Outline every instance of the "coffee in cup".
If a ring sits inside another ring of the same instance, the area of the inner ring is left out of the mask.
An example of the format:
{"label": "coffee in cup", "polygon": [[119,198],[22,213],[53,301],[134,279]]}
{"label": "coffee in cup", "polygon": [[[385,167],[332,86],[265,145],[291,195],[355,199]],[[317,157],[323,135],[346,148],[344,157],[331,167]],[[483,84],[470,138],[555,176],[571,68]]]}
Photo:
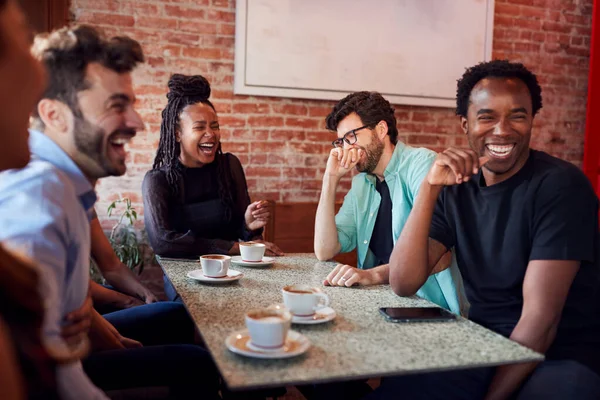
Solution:
{"label": "coffee in cup", "polygon": [[248,312],[245,316],[245,321],[250,337],[250,341],[249,345],[254,346],[259,349],[263,349],[267,350],[280,348],[284,346],[291,323],[292,316],[288,310],[280,307],[276,308],[270,307],[271,308],[256,309]]}
{"label": "coffee in cup", "polygon": [[256,242],[240,242],[239,245],[242,261],[249,262],[261,262],[263,258],[266,248],[265,244]]}
{"label": "coffee in cup", "polygon": [[230,256],[214,254],[210,254],[208,255],[204,255],[200,257],[201,266],[204,276],[214,278],[218,278],[227,276],[228,271],[230,264],[231,257]]}
{"label": "coffee in cup", "polygon": [[288,285],[282,289],[283,298],[285,306],[289,309],[291,313],[297,316],[311,316],[320,308],[329,306],[330,302],[328,295],[322,292],[320,288],[302,284],[296,285]]}

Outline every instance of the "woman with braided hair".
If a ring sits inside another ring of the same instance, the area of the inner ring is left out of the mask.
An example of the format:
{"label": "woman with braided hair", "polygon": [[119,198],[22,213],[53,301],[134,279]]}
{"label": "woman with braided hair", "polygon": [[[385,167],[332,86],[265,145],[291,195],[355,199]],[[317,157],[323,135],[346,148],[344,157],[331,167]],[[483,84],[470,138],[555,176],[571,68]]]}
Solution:
{"label": "woman with braided hair", "polygon": [[[232,154],[221,152],[219,121],[214,107],[210,101],[210,85],[204,77],[175,74],[169,80],[168,102],[162,113],[159,145],[152,169],[144,177],[143,190],[145,223],[150,243],[157,254],[165,256],[193,258],[203,254],[239,254],[239,240],[262,241],[262,230],[271,216],[266,201],[250,202],[245,175],[239,159]],[[268,254],[281,255],[281,251],[272,243],[265,242]]]}

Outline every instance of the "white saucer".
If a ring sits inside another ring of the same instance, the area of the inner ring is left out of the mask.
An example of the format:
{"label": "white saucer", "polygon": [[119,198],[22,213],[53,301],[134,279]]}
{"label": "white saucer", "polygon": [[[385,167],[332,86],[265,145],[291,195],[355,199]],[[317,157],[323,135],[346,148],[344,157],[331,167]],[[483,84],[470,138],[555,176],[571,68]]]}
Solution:
{"label": "white saucer", "polygon": [[241,256],[234,256],[231,258],[231,262],[242,266],[249,267],[262,267],[272,265],[274,261],[274,258],[270,257],[263,257],[262,261],[246,261],[242,260]]}
{"label": "white saucer", "polygon": [[314,315],[308,316],[300,316],[292,315],[292,323],[297,324],[306,324],[308,325],[324,323],[333,320],[336,316],[335,310],[330,307],[324,307],[317,310]]}
{"label": "white saucer", "polygon": [[235,281],[240,279],[243,277],[243,273],[235,270],[229,269],[227,275],[227,276],[218,278],[212,277],[208,277],[204,275],[202,269],[198,269],[188,272],[187,277],[195,280],[200,282],[209,283],[226,283]]}
{"label": "white saucer", "polygon": [[257,347],[250,345],[250,337],[247,329],[232,333],[226,338],[225,343],[228,349],[232,352],[241,355],[249,357],[265,359],[275,359],[295,357],[304,353],[310,348],[310,341],[303,335],[290,329],[284,346],[278,349],[259,350]]}

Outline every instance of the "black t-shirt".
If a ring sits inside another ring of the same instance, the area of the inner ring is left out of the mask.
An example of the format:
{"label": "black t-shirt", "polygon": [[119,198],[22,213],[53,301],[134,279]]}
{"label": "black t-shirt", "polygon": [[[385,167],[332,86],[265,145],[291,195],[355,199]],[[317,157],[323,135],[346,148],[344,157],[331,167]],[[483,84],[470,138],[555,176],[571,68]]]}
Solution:
{"label": "black t-shirt", "polygon": [[144,203],[144,221],[150,244],[156,253],[164,256],[194,258],[199,255],[212,253],[227,254],[237,239],[248,240],[260,236],[263,230],[248,231],[245,225],[244,214],[250,202],[247,185],[243,169],[239,159],[232,154],[227,153],[222,155],[217,155],[226,165],[229,171],[234,205],[228,210],[220,200],[217,161],[199,168],[189,168],[179,165],[182,178],[179,194],[174,195],[167,181],[166,172],[162,169],[149,171],[145,176],[142,187]]}
{"label": "black t-shirt", "polygon": [[465,184],[445,187],[438,199],[429,236],[449,248],[455,247],[457,262],[463,278],[467,297],[471,305],[469,319],[508,337],[520,318],[523,304],[523,283],[529,260],[580,260],[581,265],[568,294],[556,338],[546,355],[548,359],[572,359],[580,361],[600,373],[600,272],[598,256],[598,200],[586,176],[573,165],[542,152],[531,150],[529,158],[523,168],[506,181],[487,187],[481,173]]}

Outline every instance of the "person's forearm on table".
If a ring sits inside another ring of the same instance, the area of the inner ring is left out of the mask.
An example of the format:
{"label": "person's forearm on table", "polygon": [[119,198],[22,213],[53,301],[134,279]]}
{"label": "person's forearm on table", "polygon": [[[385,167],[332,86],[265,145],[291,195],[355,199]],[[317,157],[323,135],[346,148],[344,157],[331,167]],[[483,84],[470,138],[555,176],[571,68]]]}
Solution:
{"label": "person's forearm on table", "polygon": [[[522,345],[542,354],[546,352],[554,340],[556,333],[558,322],[544,320],[535,316],[528,317],[526,316],[521,318],[511,334],[510,339]],[[505,399],[512,395],[522,384],[537,366],[540,363],[534,362],[533,363],[517,364],[498,367],[495,375],[489,388],[486,400],[494,400]]]}

